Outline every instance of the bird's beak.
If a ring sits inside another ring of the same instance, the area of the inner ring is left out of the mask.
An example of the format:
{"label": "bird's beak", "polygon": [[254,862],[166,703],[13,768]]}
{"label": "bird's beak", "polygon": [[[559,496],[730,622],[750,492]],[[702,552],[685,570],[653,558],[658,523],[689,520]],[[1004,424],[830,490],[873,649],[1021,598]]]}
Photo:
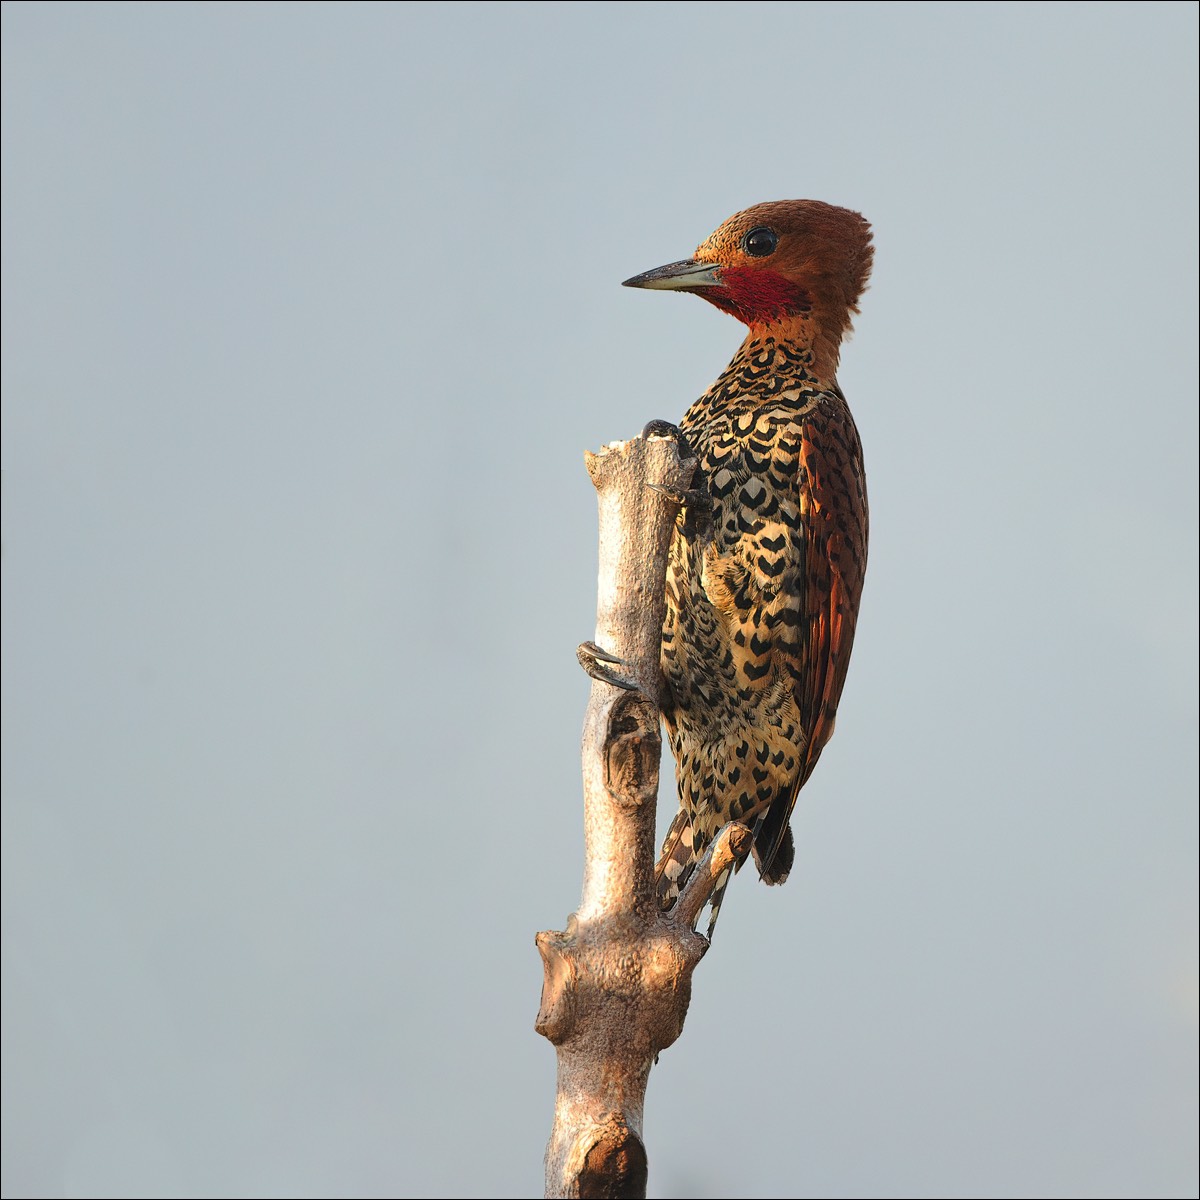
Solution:
{"label": "bird's beak", "polygon": [[658,290],[688,290],[723,285],[718,275],[719,264],[701,262],[693,259],[676,262],[650,270],[623,281],[622,286]]}

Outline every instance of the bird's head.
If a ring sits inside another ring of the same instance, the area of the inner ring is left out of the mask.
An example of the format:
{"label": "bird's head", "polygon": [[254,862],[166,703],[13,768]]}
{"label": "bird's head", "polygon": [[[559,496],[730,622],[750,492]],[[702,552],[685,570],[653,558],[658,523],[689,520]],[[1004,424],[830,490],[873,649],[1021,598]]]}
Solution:
{"label": "bird's head", "polygon": [[818,201],[798,200],[761,203],[729,217],[688,259],[651,270],[624,281],[626,287],[694,292],[745,323],[753,336],[772,336],[808,342],[835,370],[840,343],[870,274],[873,253],[870,225],[859,213]]}

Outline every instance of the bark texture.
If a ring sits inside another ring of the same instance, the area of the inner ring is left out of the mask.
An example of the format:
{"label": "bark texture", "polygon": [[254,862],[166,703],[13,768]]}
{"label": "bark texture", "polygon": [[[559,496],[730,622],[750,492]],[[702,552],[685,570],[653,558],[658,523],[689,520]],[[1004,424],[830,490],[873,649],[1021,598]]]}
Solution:
{"label": "bark texture", "polygon": [[709,848],[672,910],[660,912],[654,886],[656,804],[660,750],[660,650],[666,557],[679,500],[690,483],[696,462],[681,458],[676,439],[645,435],[586,456],[587,467],[598,493],[600,533],[596,641],[580,648],[580,658],[594,678],[583,731],[585,862],[582,900],[563,932],[541,932],[535,940],[545,968],[537,1030],[555,1044],[558,1064],[555,1121],[546,1154],[546,1197],[643,1197],[646,1191],[647,1156],[642,1135],[643,1100],[651,1066],[681,1032],[690,997],[692,973],[709,944],[692,926],[722,873],[749,853],[751,835],[744,825],[728,825]]}

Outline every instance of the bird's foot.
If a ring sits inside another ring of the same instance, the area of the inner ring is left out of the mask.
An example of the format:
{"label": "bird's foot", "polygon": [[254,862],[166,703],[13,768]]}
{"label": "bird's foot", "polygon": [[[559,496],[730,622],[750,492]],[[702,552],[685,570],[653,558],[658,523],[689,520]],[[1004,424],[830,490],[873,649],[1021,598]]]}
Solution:
{"label": "bird's foot", "polygon": [[638,684],[612,669],[615,666],[623,667],[627,666],[624,660],[607,652],[591,640],[580,645],[577,649],[577,659],[587,674],[593,678],[625,690],[638,690]]}
{"label": "bird's foot", "polygon": [[[706,541],[711,539],[713,528],[713,507],[710,495],[697,466],[695,474],[700,476],[701,486],[682,489],[651,483],[649,487],[671,500],[684,509],[684,520],[682,530],[685,536]],[[684,461],[696,459],[696,455],[682,430],[671,422],[656,419],[647,423],[642,432],[642,437],[669,437],[675,440],[680,458]]]}
{"label": "bird's foot", "polygon": [[685,489],[677,489],[658,484],[650,483],[649,487],[679,505],[683,510],[684,515],[680,530],[686,538],[704,543],[711,541],[714,533],[713,514],[713,503],[708,489],[704,486]]}

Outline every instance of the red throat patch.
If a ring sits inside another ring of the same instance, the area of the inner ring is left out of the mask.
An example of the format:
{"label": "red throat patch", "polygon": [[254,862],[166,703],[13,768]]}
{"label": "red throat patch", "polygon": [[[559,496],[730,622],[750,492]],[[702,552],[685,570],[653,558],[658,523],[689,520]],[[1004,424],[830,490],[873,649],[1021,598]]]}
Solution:
{"label": "red throat patch", "polygon": [[804,288],[775,272],[761,268],[730,266],[721,269],[720,278],[724,286],[708,287],[696,290],[698,295],[750,326],[769,324],[789,316],[800,315],[811,310],[811,298]]}

